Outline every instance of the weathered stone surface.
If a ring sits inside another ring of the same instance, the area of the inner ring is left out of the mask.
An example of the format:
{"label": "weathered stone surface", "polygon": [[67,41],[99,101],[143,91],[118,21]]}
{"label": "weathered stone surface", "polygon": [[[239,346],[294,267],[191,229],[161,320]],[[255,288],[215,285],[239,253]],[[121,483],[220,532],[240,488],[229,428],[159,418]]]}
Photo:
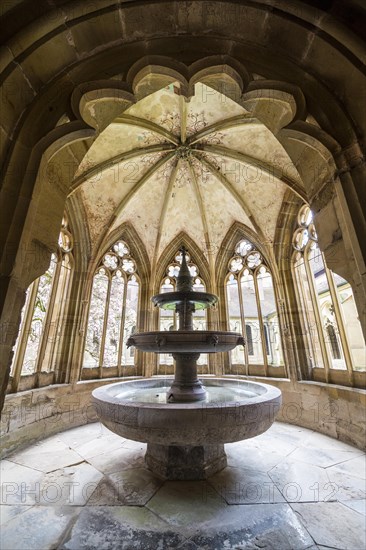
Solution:
{"label": "weathered stone surface", "polygon": [[110,550],[117,547],[123,550],[128,550],[145,548],[151,550],[158,548],[170,549],[177,548],[186,538],[145,508],[133,507],[115,507],[87,507],[83,509],[79,517],[66,541],[61,545],[60,550],[80,550],[95,547],[95,543],[99,540],[98,547]]}
{"label": "weathered stone surface", "polygon": [[[352,510],[345,508],[342,504],[334,502],[320,502],[316,503],[307,503],[291,504],[299,518],[313,538],[316,544],[333,547],[340,550],[352,550],[364,548],[366,544],[364,525],[364,517],[360,514]],[[336,518],[332,522],[332,528],[329,530],[329,524],[330,518]]]}
{"label": "weathered stone surface", "polygon": [[285,500],[274,483],[269,476],[265,473],[253,470],[232,468],[229,467],[211,477],[207,480],[225,500],[229,505],[238,504],[260,504],[283,503]]}
{"label": "weathered stone surface", "polygon": [[11,520],[2,528],[0,538],[2,550],[18,550],[22,549],[33,550],[50,550],[57,547],[67,529],[73,522],[79,511],[77,508],[65,507],[58,506],[52,507],[34,506],[17,516]]}
{"label": "weathered stone surface", "polygon": [[241,548],[251,550],[258,548],[289,550],[305,550],[314,543],[306,530],[301,524],[292,510],[285,504],[263,504],[260,508],[256,505],[238,506],[230,506],[229,510],[225,510],[220,517],[220,525],[214,519],[204,524],[197,535],[192,536],[191,540],[201,549],[210,550],[220,550],[226,546],[230,548]]}
{"label": "weathered stone surface", "polygon": [[[6,461],[2,462],[1,521],[4,527],[4,550],[18,550],[22,548],[73,549],[78,550],[96,547],[111,550],[117,546],[123,548],[181,548],[185,550],[235,548],[254,550],[258,548],[297,550],[316,550],[318,545],[339,550],[361,548],[359,538],[362,534],[360,522],[366,516],[365,498],[358,498],[363,482],[361,475],[352,477],[336,467],[354,463],[355,473],[361,474],[357,467],[360,456],[327,468],[316,466],[316,456],[323,462],[322,450],[333,450],[339,456],[353,451],[351,447],[321,434],[289,425],[275,424],[266,435],[272,449],[270,453],[283,459],[272,469],[280,480],[275,481],[263,471],[255,469],[253,463],[242,465],[246,452],[255,455],[266,450],[266,439],[259,447],[253,445],[255,439],[230,445],[230,455],[240,467],[230,467],[206,481],[162,481],[130,459],[137,454],[142,459],[145,446],[133,441],[122,441],[127,460],[121,465],[121,454],[116,460],[118,470],[104,476],[87,462],[113,454],[115,441],[103,426],[95,424],[72,429],[47,440],[49,463],[59,464],[60,449],[57,445],[60,439],[74,450],[92,443],[95,438],[105,443],[104,453],[88,458],[82,464],[58,469],[47,474],[29,467]],[[326,501],[335,482],[322,486],[323,478],[318,471],[344,476],[335,497],[345,499],[338,503]],[[306,498],[313,497],[313,504],[297,501],[291,491],[296,485],[308,487]],[[305,449],[307,462],[303,462],[301,453],[292,452],[288,458],[282,451],[288,452],[294,445],[297,450]],[[278,489],[282,490],[290,504],[284,503]],[[268,464],[260,457],[259,463],[264,469]],[[52,440],[56,443],[52,456]],[[34,454],[27,452],[31,462]],[[319,504],[327,507],[315,508]]]}
{"label": "weathered stone surface", "polygon": [[319,467],[299,462],[295,462],[288,459],[288,460],[279,464],[269,471],[269,476],[282,494],[287,502],[315,502],[322,501],[337,500],[337,487],[329,483],[329,479],[324,469]]}

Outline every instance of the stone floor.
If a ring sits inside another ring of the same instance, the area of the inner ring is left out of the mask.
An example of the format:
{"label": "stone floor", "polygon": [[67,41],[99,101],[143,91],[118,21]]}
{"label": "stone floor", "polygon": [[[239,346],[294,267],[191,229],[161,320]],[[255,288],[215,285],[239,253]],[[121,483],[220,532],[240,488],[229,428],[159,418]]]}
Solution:
{"label": "stone floor", "polygon": [[317,549],[362,550],[366,547],[365,532],[366,513],[365,498],[365,455],[359,450],[312,431],[284,424],[277,423],[266,433],[254,439],[227,445],[228,467],[205,482],[162,482],[144,468],[145,445],[117,437],[97,422],[64,432],[36,444],[3,460],[1,466],[2,497],[1,506],[1,550],[61,549],[66,550],[152,549],[157,550],[234,549],[313,550]]}

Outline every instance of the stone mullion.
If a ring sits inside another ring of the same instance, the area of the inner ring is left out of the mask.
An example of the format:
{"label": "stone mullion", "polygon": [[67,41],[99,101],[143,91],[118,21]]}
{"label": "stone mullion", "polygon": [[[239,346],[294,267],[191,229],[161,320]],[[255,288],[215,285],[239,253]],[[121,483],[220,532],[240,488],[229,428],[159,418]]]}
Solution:
{"label": "stone mullion", "polygon": [[102,378],[103,376],[103,365],[105,348],[106,334],[108,320],[111,289],[112,278],[109,272],[108,275],[108,284],[107,295],[105,305],[102,335],[100,348],[99,353],[99,377]]}
{"label": "stone mullion", "polygon": [[267,352],[265,344],[265,336],[263,320],[261,306],[259,298],[259,294],[258,285],[257,279],[258,269],[253,274],[253,278],[255,289],[255,293],[258,313],[259,325],[261,336],[262,347],[263,361],[265,369],[265,376],[268,377],[268,367]]}
{"label": "stone mullion", "polygon": [[[348,342],[344,327],[342,314],[339,303],[338,298],[338,294],[336,290],[332,273],[326,266],[325,268],[326,274],[329,287],[330,293],[335,311],[335,316],[337,321],[337,325],[339,332],[341,343],[342,348],[344,355],[350,385],[353,386],[354,384],[354,379],[352,367],[352,360],[349,349]],[[325,262],[323,258],[324,264],[325,266]]]}
{"label": "stone mullion", "polygon": [[37,356],[36,371],[36,387],[39,383],[39,375],[41,371],[45,355],[48,342],[48,338],[50,330],[50,321],[52,320],[53,310],[57,293],[60,276],[61,268],[61,260],[62,259],[58,258],[56,266],[55,272],[52,279],[52,285],[49,300],[47,306],[47,310],[45,318],[43,327],[44,327],[38,352]]}
{"label": "stone mullion", "polygon": [[29,337],[35,302],[38,290],[39,282],[39,278],[33,282],[29,297],[27,301],[24,321],[18,336],[19,340],[19,343],[14,360],[15,365],[11,383],[13,392],[16,392],[18,388],[22,370],[25,353]]}
{"label": "stone mullion", "polygon": [[329,368],[330,370],[329,358],[324,339],[324,334],[317,292],[314,285],[314,277],[311,269],[309,263],[307,256],[309,250],[308,247],[305,250],[304,255],[305,267],[309,284],[310,292],[312,301],[314,305],[314,315],[316,319],[317,331],[320,345],[323,357],[324,368],[325,372],[325,379],[326,383],[329,383]]}
{"label": "stone mullion", "polygon": [[120,328],[119,342],[118,353],[117,365],[118,371],[118,376],[122,376],[122,362],[123,344],[123,340],[125,324],[126,299],[127,297],[127,277],[124,277],[124,287],[123,291],[122,310]]}
{"label": "stone mullion", "polygon": [[[295,291],[298,303],[302,306],[303,310],[302,315],[305,321],[305,325],[304,329],[306,332],[306,348],[311,352],[314,357],[314,364],[310,366],[310,374],[313,367],[316,366],[317,353],[311,342],[311,335],[309,335],[309,331],[311,324],[309,317],[309,313],[308,306],[306,300],[306,291],[304,287],[304,283],[300,273],[299,275],[294,272],[295,279]],[[301,261],[304,262],[305,267],[305,261],[303,255]],[[310,284],[308,279],[309,290],[310,288]],[[318,329],[316,326],[315,329],[318,333]],[[301,292],[302,300],[299,295]],[[294,265],[294,271],[297,269]],[[307,377],[309,377],[309,372]]]}
{"label": "stone mullion", "polygon": [[[241,285],[241,272],[237,279],[238,292],[239,300],[240,311],[242,326],[242,333],[246,341],[246,326],[245,313],[244,304]],[[249,364],[248,349],[247,345],[244,345],[245,368],[246,374],[248,377],[249,373]]]}

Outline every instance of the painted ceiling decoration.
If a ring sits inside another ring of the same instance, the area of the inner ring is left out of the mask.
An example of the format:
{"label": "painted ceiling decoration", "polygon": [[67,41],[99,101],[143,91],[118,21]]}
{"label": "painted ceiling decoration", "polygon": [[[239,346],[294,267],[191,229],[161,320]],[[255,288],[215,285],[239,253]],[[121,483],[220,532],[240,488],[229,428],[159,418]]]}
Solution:
{"label": "painted ceiling decoration", "polygon": [[269,248],[274,244],[277,221],[287,190],[306,201],[309,189],[316,193],[316,187],[333,176],[329,152],[312,134],[318,130],[315,120],[306,121],[306,112],[302,95],[297,89],[282,89],[280,84],[265,80],[256,75],[250,86],[244,68],[240,73],[227,66],[199,68],[189,82],[176,70],[149,65],[129,72],[133,94],[120,89],[81,90],[74,97],[74,106],[89,125],[96,128],[98,135],[77,169],[72,187],[73,199],[81,202],[86,213],[86,221],[94,253],[113,231],[126,222],[132,224],[145,246],[151,262],[155,266],[168,244],[183,231],[196,243],[205,256],[216,254],[226,233],[235,222],[239,222]]}

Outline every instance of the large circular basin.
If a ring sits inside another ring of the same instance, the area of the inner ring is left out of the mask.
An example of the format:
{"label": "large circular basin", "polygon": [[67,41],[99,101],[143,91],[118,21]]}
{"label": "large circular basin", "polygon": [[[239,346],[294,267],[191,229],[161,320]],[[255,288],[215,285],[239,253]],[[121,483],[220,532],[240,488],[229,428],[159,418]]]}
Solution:
{"label": "large circular basin", "polygon": [[185,403],[166,403],[166,392],[172,382],[172,378],[152,378],[134,381],[125,381],[98,388],[92,392],[92,399],[101,422],[112,431],[126,438],[150,444],[180,446],[217,445],[247,439],[263,433],[271,426],[281,405],[281,391],[271,385],[248,381],[217,378],[204,379],[207,396],[205,401]]}
{"label": "large circular basin", "polygon": [[165,353],[172,353],[176,352],[183,353],[213,353],[229,351],[238,345],[244,345],[244,340],[242,335],[233,332],[215,331],[180,330],[178,331],[168,331],[164,332],[158,331],[147,332],[135,334],[128,339],[128,346],[135,346],[139,349],[146,352]]}

